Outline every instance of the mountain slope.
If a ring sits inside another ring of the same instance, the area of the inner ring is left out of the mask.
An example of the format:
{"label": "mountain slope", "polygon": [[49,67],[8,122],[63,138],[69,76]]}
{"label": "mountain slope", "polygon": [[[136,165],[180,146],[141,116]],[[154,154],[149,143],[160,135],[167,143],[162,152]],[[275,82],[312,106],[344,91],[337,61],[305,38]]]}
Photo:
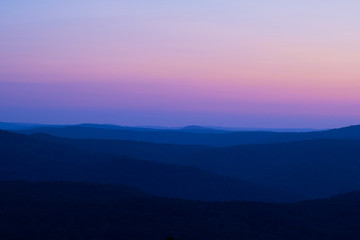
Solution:
{"label": "mountain slope", "polygon": [[327,239],[340,240],[354,240],[360,238],[360,193],[356,192],[327,199],[309,201],[292,204],[273,204],[242,202],[211,203],[159,198],[147,195],[122,186],[81,183],[38,183],[16,182],[0,182],[0,204],[3,208],[0,212],[0,238],[5,240],[10,239],[30,240],[61,239],[93,240],[97,239],[110,240],[114,239],[131,240],[147,239],[151,240],[164,239],[170,234],[177,239],[195,240],[199,239],[216,240],[220,239],[267,240],[303,240]]}
{"label": "mountain slope", "polygon": [[212,172],[229,176],[242,178],[259,184],[266,183],[270,186],[284,191],[295,192],[309,199],[314,198],[328,197],[332,195],[360,189],[360,141],[356,140],[313,140],[306,141],[272,144],[246,145],[223,148],[216,148],[200,152],[193,154],[191,158],[183,159],[183,163],[186,164],[191,161],[193,165]]}
{"label": "mountain slope", "polygon": [[309,199],[330,196],[336,194],[360,189],[360,140],[317,140],[271,144],[243,145],[228,147],[191,146],[114,140],[86,139],[64,139],[41,135],[35,135],[34,138],[42,138],[52,141],[64,142],[85,150],[95,149],[101,153],[116,155],[187,166],[195,166],[210,172],[225,176],[228,176],[278,189],[298,195],[302,199]]}
{"label": "mountain slope", "polygon": [[105,183],[123,184],[141,189],[146,192],[162,196],[199,200],[213,201],[218,200],[250,200],[267,201],[288,200],[288,196],[261,186],[244,181],[240,181],[232,178],[219,176],[193,167],[178,166],[117,156],[78,148],[65,142],[52,141],[14,133],[0,131],[0,180],[39,180],[52,181],[56,180],[79,181],[87,181]]}

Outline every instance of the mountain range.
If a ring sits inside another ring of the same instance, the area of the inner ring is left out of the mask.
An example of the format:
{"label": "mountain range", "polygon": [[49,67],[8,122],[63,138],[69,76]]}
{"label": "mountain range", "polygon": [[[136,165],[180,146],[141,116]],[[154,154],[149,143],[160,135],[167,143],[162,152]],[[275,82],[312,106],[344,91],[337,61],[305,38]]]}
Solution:
{"label": "mountain range", "polygon": [[360,189],[360,140],[349,140],[323,139],[282,143],[241,145],[228,147],[219,147],[165,144],[118,140],[94,139],[77,139],[59,138],[41,134],[36,134],[31,137],[49,141],[65,143],[87,151],[91,150],[100,153],[145,160],[181,166],[192,166],[219,175],[233,178],[288,193],[300,200],[328,197],[332,195]]}
{"label": "mountain range", "polygon": [[195,126],[171,129],[167,128],[129,127],[112,125],[82,124],[74,126],[0,123],[0,137],[0,239],[91,239],[159,240],[226,239],[292,240],[303,239],[359,239],[360,179],[360,126],[351,126],[337,129],[301,132],[242,131]]}
{"label": "mountain range", "polygon": [[278,143],[294,141],[321,139],[353,139],[360,140],[360,126],[352,126],[343,128],[319,131],[305,132],[281,132],[259,131],[244,131],[232,132],[208,129],[206,128],[196,128],[190,127],[193,131],[185,130],[169,130],[128,128],[116,127],[111,128],[107,127],[100,127],[92,125],[72,125],[74,126],[38,127],[18,131],[26,134],[43,133],[60,137],[87,139],[110,139],[127,140],[160,143],[166,143],[186,145],[228,146],[247,144],[259,144]]}
{"label": "mountain range", "polygon": [[[65,159],[74,159],[74,153],[80,152],[88,158],[111,159],[104,166],[110,166],[120,162],[125,166],[118,166],[119,176],[112,183],[128,184],[139,188],[150,193],[163,196],[202,200],[243,200],[266,201],[289,201],[321,198],[360,189],[360,162],[358,156],[360,156],[360,140],[355,139],[360,136],[357,132],[358,126],[319,132],[313,132],[309,134],[322,134],[323,140],[318,135],[312,140],[305,140],[290,142],[263,144],[246,144],[228,147],[219,147],[196,145],[162,144],[158,143],[107,139],[80,139],[62,138],[41,134],[34,134],[30,136],[18,135],[30,142],[39,141],[39,149],[43,145],[57,146],[57,152],[65,151],[72,153]],[[100,180],[104,183],[109,183],[108,179],[109,171],[113,170],[115,175],[115,167],[102,170],[103,176],[94,176],[72,173],[72,178],[57,178],[63,180]],[[34,147],[17,146],[15,141],[11,146],[15,149],[34,149]],[[36,160],[39,151],[23,154]],[[78,160],[73,160],[68,163],[68,168],[73,169]],[[89,127],[72,127],[86,132]],[[175,188],[165,184],[170,179]],[[208,135],[209,133],[187,133],[185,134]],[[46,160],[50,168],[52,159]],[[225,135],[222,133],[211,133],[212,135]],[[58,156],[56,152],[46,156]],[[66,128],[46,128],[61,130]],[[96,168],[86,171],[95,172]],[[300,133],[286,133],[296,135]],[[123,170],[131,167],[132,170]],[[124,177],[131,174],[132,177]],[[96,129],[102,131],[105,129]]]}
{"label": "mountain range", "polygon": [[82,181],[117,184],[123,184],[141,189],[146,192],[161,196],[196,200],[219,201],[231,200],[276,201],[290,200],[291,197],[278,191],[246,181],[218,175],[190,166],[180,166],[144,160],[104,153],[94,150],[81,148],[70,143],[54,137],[40,138],[36,136],[28,136],[0,130],[0,180],[21,180],[44,181]]}

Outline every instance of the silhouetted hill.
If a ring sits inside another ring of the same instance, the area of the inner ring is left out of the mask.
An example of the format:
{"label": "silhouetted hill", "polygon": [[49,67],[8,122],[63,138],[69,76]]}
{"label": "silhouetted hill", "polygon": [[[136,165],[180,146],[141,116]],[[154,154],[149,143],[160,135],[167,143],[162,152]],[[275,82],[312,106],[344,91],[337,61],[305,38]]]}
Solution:
{"label": "silhouetted hill", "polygon": [[55,127],[52,125],[44,125],[40,124],[24,123],[14,123],[4,122],[0,122],[0,129],[5,130],[9,130],[14,131],[19,130],[32,129],[42,127]]}
{"label": "silhouetted hill", "polygon": [[291,192],[295,192],[299,195],[305,196],[307,199],[325,197],[340,193],[356,190],[360,190],[360,140],[323,140],[317,140],[272,144],[248,145],[237,146],[222,148],[215,148],[194,154],[190,157],[183,159],[183,164],[187,164],[191,161],[192,165],[196,166],[208,171],[228,176],[237,177],[259,184],[263,183],[281,190]]}
{"label": "silhouetted hill", "polygon": [[22,123],[4,122],[0,122],[0,129],[5,130],[23,130],[35,128],[46,127],[88,127],[92,128],[113,129],[131,130],[138,131],[138,130],[145,131],[164,131],[162,130],[170,131],[174,131],[205,132],[220,133],[246,131],[277,132],[305,132],[320,131],[320,129],[306,128],[267,128],[233,127],[211,126],[205,126],[191,125],[183,127],[177,127],[157,126],[153,125],[143,126],[124,126],[113,124],[84,123],[80,124],[70,125],[41,124],[31,123]]}
{"label": "silhouetted hill", "polygon": [[61,126],[64,127],[76,127],[95,128],[103,129],[116,130],[122,130],[139,131],[158,131],[159,129],[148,127],[131,127],[123,126],[108,124],[98,124],[84,123],[82,124],[75,125]]}
{"label": "silhouetted hill", "polygon": [[166,130],[149,130],[143,131],[140,129],[136,130],[128,129],[110,129],[94,127],[80,126],[66,126],[64,127],[46,127],[30,129],[21,131],[23,133],[29,134],[38,133],[44,133],[61,137],[91,139],[111,139],[128,140],[161,143],[165,143],[189,145],[227,146],[246,144],[255,144],[276,143],[307,140],[322,139],[353,139],[360,140],[360,133],[359,126],[353,126],[349,127],[324,131],[306,132],[251,132],[247,131],[241,132],[225,132],[213,130],[217,132],[201,131],[194,132],[192,131]]}
{"label": "silhouetted hill", "polygon": [[0,180],[34,180],[53,181],[57,180],[78,181],[87,181],[105,183],[123,184],[141,189],[146,192],[162,196],[201,200],[249,200],[274,201],[287,199],[287,196],[260,186],[250,183],[209,173],[194,167],[178,166],[117,156],[94,151],[90,149],[81,149],[64,141],[55,141],[50,138],[38,138],[4,131],[0,131]]}
{"label": "silhouetted hill", "polygon": [[[122,130],[143,131],[157,131],[161,129],[167,129],[169,128],[163,127],[132,127],[124,126],[109,124],[103,124],[85,123],[74,125],[66,125],[46,124],[26,123],[22,123],[4,122],[0,122],[0,129],[2,130],[19,131],[45,127],[57,128],[78,127],[99,128],[99,129]],[[179,130],[176,128],[172,129],[175,130]]]}
{"label": "silhouetted hill", "polygon": [[359,139],[360,133],[360,125],[354,125],[346,127],[335,129],[328,130],[324,132],[323,133],[326,139],[327,138],[334,138],[353,139]]}
{"label": "silhouetted hill", "polygon": [[107,240],[117,239],[128,240],[164,240],[170,235],[176,239],[191,240],[205,239],[210,240],[229,239],[256,240],[317,240],[321,239],[344,240],[356,240],[360,238],[360,192],[355,192],[328,199],[309,201],[292,204],[284,204],[241,202],[210,203],[153,197],[122,186],[81,183],[54,183],[0,182],[0,238],[4,240],[16,239],[29,240],[67,239],[88,240],[102,239]]}
{"label": "silhouetted hill", "polygon": [[336,194],[360,189],[360,140],[315,140],[285,143],[269,144],[245,145],[226,147],[191,146],[114,140],[87,139],[64,139],[43,135],[35,135],[34,138],[43,138],[49,141],[57,141],[64,142],[85,150],[95,150],[101,153],[116,155],[187,166],[191,165],[224,176],[228,176],[281,190],[296,195],[301,199],[309,199],[330,196]]}
{"label": "silhouetted hill", "polygon": [[201,133],[226,133],[230,131],[228,131],[216,129],[205,127],[198,126],[194,125],[192,125],[184,127],[178,130],[186,132]]}

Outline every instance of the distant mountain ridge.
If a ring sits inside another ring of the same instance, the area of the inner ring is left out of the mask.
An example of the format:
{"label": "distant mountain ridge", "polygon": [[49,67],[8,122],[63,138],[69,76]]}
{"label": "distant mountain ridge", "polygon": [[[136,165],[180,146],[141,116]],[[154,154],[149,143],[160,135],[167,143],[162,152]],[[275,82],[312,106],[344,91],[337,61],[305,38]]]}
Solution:
{"label": "distant mountain ridge", "polygon": [[148,142],[193,145],[224,146],[229,146],[247,144],[259,144],[276,143],[320,139],[355,139],[360,140],[360,127],[359,125],[336,129],[311,132],[263,132],[259,131],[251,132],[227,132],[207,130],[206,128],[192,127],[188,130],[145,130],[139,129],[137,130],[117,128],[106,128],[90,127],[87,125],[83,126],[72,126],[52,127],[43,127],[18,131],[26,134],[43,133],[60,137],[72,138],[95,139],[113,139],[139,141]]}
{"label": "distant mountain ridge", "polygon": [[226,133],[230,131],[225,130],[221,130],[213,128],[204,127],[195,125],[188,125],[190,126],[186,126],[178,130],[180,130],[181,131],[197,133]]}

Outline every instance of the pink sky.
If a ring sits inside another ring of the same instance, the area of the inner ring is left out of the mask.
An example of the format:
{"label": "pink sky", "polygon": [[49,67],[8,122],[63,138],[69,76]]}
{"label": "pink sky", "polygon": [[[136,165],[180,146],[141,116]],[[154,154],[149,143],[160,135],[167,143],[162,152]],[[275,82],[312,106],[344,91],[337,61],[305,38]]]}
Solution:
{"label": "pink sky", "polygon": [[[328,1],[324,4],[306,0],[297,3],[279,0],[270,3],[264,0],[246,1],[177,1],[169,2],[157,0],[151,3],[141,0],[127,1],[50,1],[36,0],[32,2],[17,0],[4,3],[0,10],[0,121],[26,121],[68,123],[81,121],[90,122],[102,122],[131,125],[182,125],[191,124],[222,125],[244,127],[309,127],[326,128],[358,123],[360,101],[360,18],[357,11],[360,7],[359,1]],[[59,120],[47,117],[46,113],[61,112]]]}

